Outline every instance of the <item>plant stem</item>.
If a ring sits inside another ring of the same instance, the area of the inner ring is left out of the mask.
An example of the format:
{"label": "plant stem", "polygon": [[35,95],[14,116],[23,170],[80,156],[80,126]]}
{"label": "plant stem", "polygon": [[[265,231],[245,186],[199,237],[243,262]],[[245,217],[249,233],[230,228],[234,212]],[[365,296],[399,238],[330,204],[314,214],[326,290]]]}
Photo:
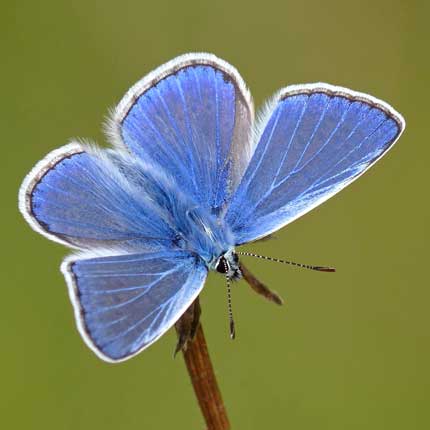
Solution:
{"label": "plant stem", "polygon": [[207,426],[207,430],[230,430],[230,425],[219,388],[217,382],[209,354],[203,330],[201,324],[199,324],[194,340],[189,342],[185,351],[183,350],[184,358],[199,405]]}

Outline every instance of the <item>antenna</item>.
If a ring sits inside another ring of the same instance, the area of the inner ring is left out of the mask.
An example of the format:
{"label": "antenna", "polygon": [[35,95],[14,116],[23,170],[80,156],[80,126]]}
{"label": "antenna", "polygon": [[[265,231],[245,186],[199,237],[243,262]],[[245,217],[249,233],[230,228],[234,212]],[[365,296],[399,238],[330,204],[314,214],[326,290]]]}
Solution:
{"label": "antenna", "polygon": [[233,317],[231,298],[231,286],[230,279],[228,275],[228,265],[225,259],[223,261],[225,269],[227,285],[227,296],[228,316],[229,320],[230,338],[233,339],[235,338],[235,325]]}
{"label": "antenna", "polygon": [[337,270],[336,269],[332,267],[308,265],[280,259],[256,254],[249,252],[242,252],[238,251],[237,254],[245,256],[249,256],[258,258],[270,261],[296,266],[302,268],[318,271],[323,272],[334,272]]}

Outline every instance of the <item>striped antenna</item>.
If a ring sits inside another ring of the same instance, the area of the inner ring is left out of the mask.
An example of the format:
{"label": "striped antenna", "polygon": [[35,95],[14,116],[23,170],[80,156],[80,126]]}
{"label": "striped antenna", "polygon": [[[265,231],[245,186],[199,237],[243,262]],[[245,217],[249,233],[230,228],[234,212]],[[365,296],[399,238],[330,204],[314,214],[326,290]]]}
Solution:
{"label": "striped antenna", "polygon": [[228,265],[225,259],[223,261],[224,263],[226,276],[227,286],[227,296],[228,314],[229,320],[230,338],[233,339],[235,338],[235,326],[232,309],[231,296],[231,286],[230,279],[228,275]]}
{"label": "striped antenna", "polygon": [[270,261],[296,266],[302,268],[318,271],[323,272],[336,272],[335,268],[331,267],[319,266],[308,265],[280,259],[256,254],[249,252],[240,252],[240,250],[237,254],[245,256],[249,256],[258,258]]}

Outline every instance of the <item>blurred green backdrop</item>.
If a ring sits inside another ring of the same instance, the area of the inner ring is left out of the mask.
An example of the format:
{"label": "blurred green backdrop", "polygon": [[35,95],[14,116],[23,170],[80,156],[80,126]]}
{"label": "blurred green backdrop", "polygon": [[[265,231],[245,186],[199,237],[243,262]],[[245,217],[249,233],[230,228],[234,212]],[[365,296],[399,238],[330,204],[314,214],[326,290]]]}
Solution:
{"label": "blurred green backdrop", "polygon": [[84,345],[77,333],[59,264],[67,250],[32,232],[17,211],[17,190],[26,172],[48,152],[78,135],[105,142],[100,127],[106,113],[135,81],[155,67],[181,53],[192,51],[211,51],[236,66],[252,90],[257,106],[278,88],[293,83],[324,81],[367,92],[388,101],[406,117],[407,129],[397,146],[371,171],[338,196],[281,231],[275,240],[249,247],[256,252],[310,263],[335,265],[339,271],[333,276],[255,261],[247,262],[253,271],[287,299],[287,305],[280,309],[257,296],[242,282],[233,291],[238,338],[233,343],[228,339],[224,280],[212,275],[202,296],[203,319],[213,359],[234,429],[429,429],[430,293],[428,286],[429,158],[429,2],[421,1],[248,1],[72,1],[10,2],[1,6],[1,65],[2,196],[3,278],[1,294],[1,427],[11,429],[203,429],[203,423],[181,358],[171,359],[176,336],[171,332],[138,357],[119,365],[104,364]]}

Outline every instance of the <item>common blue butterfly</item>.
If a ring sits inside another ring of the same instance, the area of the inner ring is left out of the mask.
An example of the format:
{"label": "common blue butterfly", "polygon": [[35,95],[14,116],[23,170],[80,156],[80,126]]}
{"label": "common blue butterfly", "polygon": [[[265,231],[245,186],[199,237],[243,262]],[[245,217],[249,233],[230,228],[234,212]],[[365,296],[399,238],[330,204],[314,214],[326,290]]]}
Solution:
{"label": "common blue butterfly", "polygon": [[79,331],[87,344],[102,360],[117,362],[130,358],[153,343],[175,323],[197,298],[202,289],[209,269],[224,273],[228,280],[244,276],[258,289],[258,283],[246,269],[241,269],[236,247],[266,237],[322,203],[360,176],[392,147],[406,126],[402,116],[386,103],[368,95],[322,83],[289,86],[281,90],[268,102],[255,122],[252,99],[239,73],[228,63],[210,54],[186,54],[158,68],[130,88],[111,116],[106,131],[113,148],[105,149],[74,142],[52,152],[35,166],[22,183],[19,196],[20,210],[32,228],[50,239],[78,250],[62,262],[61,269],[66,279]]}

